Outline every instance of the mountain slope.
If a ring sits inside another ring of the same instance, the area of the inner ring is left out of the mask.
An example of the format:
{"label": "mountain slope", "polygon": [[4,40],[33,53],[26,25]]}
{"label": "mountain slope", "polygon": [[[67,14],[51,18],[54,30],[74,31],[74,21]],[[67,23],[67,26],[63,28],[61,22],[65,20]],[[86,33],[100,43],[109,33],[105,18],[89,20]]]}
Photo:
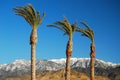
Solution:
{"label": "mountain slope", "polygon": [[[9,64],[0,64],[0,80],[5,80],[5,78],[10,77],[20,77],[26,74],[29,75],[30,75],[30,61],[24,60],[17,60]],[[95,62],[95,75],[102,76],[100,75],[104,76],[112,78],[111,79],[116,77],[119,78],[120,74],[120,64],[115,64],[108,62],[103,61],[98,59],[96,59]],[[56,59],[48,60],[37,60],[36,64],[37,74],[45,71],[57,71],[61,69],[65,68],[65,63],[66,59],[64,58],[60,59]],[[71,58],[71,68],[77,71],[78,72],[82,72],[88,75],[89,77],[89,65],[90,59],[88,58]]]}
{"label": "mountain slope", "polygon": [[[90,58],[71,58],[71,66],[72,68],[80,66],[80,67],[85,68],[89,67],[90,66],[89,62],[90,64]],[[110,63],[112,62],[106,62],[102,60],[96,59],[95,62],[95,67],[109,68],[112,67],[113,68],[120,65],[120,64]],[[65,65],[66,59],[64,58],[60,58],[62,59],[53,59],[48,61],[50,61],[63,65]]]}
{"label": "mountain slope", "polygon": [[[64,80],[65,74],[64,70],[60,70],[56,71],[48,71],[41,73],[37,75],[37,80]],[[87,74],[77,72],[73,70],[71,70],[71,80],[90,80],[89,76],[85,75]],[[11,78],[7,78],[7,80],[30,80],[30,75],[25,75],[21,77]],[[100,76],[95,76],[95,80],[111,80],[109,78]]]}
{"label": "mountain slope", "polygon": [[[0,80],[3,80],[8,77],[20,77],[26,74],[30,74],[30,69],[31,71],[30,66],[30,61],[24,60],[16,60],[16,61],[10,64],[6,64],[0,65]],[[36,62],[37,68],[36,66],[37,72],[37,73],[42,72],[47,70],[51,70],[55,71],[64,68],[62,67],[65,67],[60,64],[55,63],[55,62],[44,60],[39,60]]]}

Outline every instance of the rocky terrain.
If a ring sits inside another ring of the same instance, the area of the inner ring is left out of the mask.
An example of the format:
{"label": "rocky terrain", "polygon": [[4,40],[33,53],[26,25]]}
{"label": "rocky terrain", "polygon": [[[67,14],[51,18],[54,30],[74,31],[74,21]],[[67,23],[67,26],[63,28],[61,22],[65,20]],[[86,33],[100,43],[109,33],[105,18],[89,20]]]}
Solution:
{"label": "rocky terrain", "polygon": [[[30,61],[24,60],[17,60],[9,64],[0,64],[0,80],[4,80],[8,79],[7,80],[12,78],[14,80],[13,78],[19,78],[25,76],[25,77],[28,76],[29,78],[30,72]],[[43,73],[48,74],[50,78],[50,75],[56,73],[54,72],[58,72],[59,76],[60,75],[64,74],[59,71],[64,71],[65,65],[65,61],[67,61],[63,58],[64,59],[60,59],[44,60],[37,60],[36,65],[37,72],[37,76],[43,75]],[[107,62],[97,59],[95,61],[95,73],[96,77],[99,76],[105,77],[111,80],[120,80],[120,64],[114,64],[110,62]],[[90,59],[88,58],[71,58],[71,69],[78,75],[78,73],[84,74],[85,77],[86,75],[89,79],[89,72],[90,74],[89,69],[90,68],[89,65]],[[76,75],[75,73],[75,75],[73,74],[75,77]],[[51,79],[47,79],[49,80]],[[52,80],[54,80],[53,78]],[[61,78],[60,80],[62,80]],[[106,78],[105,80],[107,80]],[[50,72],[52,73],[49,73]]]}

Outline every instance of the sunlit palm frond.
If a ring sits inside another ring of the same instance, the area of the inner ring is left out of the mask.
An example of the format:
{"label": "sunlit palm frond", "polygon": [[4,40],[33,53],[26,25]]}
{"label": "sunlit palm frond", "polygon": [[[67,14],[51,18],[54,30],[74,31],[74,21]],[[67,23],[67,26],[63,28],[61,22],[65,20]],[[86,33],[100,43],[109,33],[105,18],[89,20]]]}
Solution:
{"label": "sunlit palm frond", "polygon": [[28,5],[20,7],[13,8],[13,9],[17,15],[19,15],[23,17],[24,17],[24,18],[32,27],[33,28],[37,28],[42,22],[43,18],[44,17],[40,18],[40,13],[35,11],[35,10],[31,4],[28,4]]}
{"label": "sunlit palm frond", "polygon": [[41,21],[40,16],[40,12],[37,12],[37,17],[36,22],[38,23],[35,23],[39,25],[40,23],[40,19]]}
{"label": "sunlit palm frond", "polygon": [[58,21],[54,23],[55,25],[59,26],[63,29],[64,29],[69,36],[70,32],[70,31],[67,25],[62,21]]}
{"label": "sunlit palm frond", "polygon": [[25,19],[29,24],[33,26],[33,21],[31,20],[33,20],[29,13],[23,9],[25,8],[23,7],[16,7],[17,8],[14,8],[15,13],[16,11],[16,15],[19,15],[25,18]]}
{"label": "sunlit palm frond", "polygon": [[54,27],[64,32],[65,33],[67,32],[62,28],[56,25],[52,24],[51,24],[46,26],[50,27]]}
{"label": "sunlit palm frond", "polygon": [[79,32],[84,33],[84,29],[80,28],[81,27],[76,27],[76,31]]}
{"label": "sunlit palm frond", "polygon": [[36,22],[34,20],[36,19],[33,19],[37,17],[33,17],[33,13],[34,14],[31,9],[30,5],[26,5],[28,6],[18,7],[14,8],[14,10],[16,13],[16,14],[21,16],[24,17],[27,22],[32,26],[34,26],[34,22]]}
{"label": "sunlit palm frond", "polygon": [[79,27],[77,27],[76,31],[83,33],[82,34],[82,36],[86,36],[87,37],[93,42],[94,42],[94,33],[92,29],[90,29],[89,25],[85,22],[81,22],[86,28],[87,29],[83,29]]}
{"label": "sunlit palm frond", "polygon": [[[87,37],[93,42],[94,41],[94,36],[90,30],[87,29],[87,30],[85,30],[85,34],[87,34],[85,35]],[[86,35],[87,35],[87,36]]]}
{"label": "sunlit palm frond", "polygon": [[72,32],[75,32],[77,28],[77,23],[75,21],[74,24],[71,25],[72,29]]}
{"label": "sunlit palm frond", "polygon": [[85,36],[89,38],[89,34],[83,29],[79,27],[77,27],[76,31],[79,32],[83,33],[80,35]]}
{"label": "sunlit palm frond", "polygon": [[37,24],[40,25],[42,23],[45,16],[45,13],[42,14],[42,16],[40,16],[40,12],[37,12]]}
{"label": "sunlit palm frond", "polygon": [[57,21],[53,24],[52,25],[48,25],[48,26],[52,26],[61,30],[65,33],[63,34],[66,35],[66,34],[69,35],[70,38],[72,38],[72,35],[74,31],[72,31],[73,29],[71,28],[75,28],[75,24],[72,26],[68,21],[66,17],[65,16],[63,21]]}
{"label": "sunlit palm frond", "polygon": [[37,14],[36,16],[36,11],[35,10],[31,4],[29,4],[23,8],[30,14],[34,21],[36,20]]}
{"label": "sunlit palm frond", "polygon": [[72,30],[71,25],[66,17],[64,15],[64,21],[63,21],[67,28],[69,29],[70,33],[72,33]]}
{"label": "sunlit palm frond", "polygon": [[88,34],[90,39],[91,39],[92,42],[94,42],[94,34],[93,29],[92,31],[89,27],[89,29],[85,29],[86,34]]}
{"label": "sunlit palm frond", "polygon": [[85,22],[79,22],[82,24],[88,29],[90,29],[90,26]]}

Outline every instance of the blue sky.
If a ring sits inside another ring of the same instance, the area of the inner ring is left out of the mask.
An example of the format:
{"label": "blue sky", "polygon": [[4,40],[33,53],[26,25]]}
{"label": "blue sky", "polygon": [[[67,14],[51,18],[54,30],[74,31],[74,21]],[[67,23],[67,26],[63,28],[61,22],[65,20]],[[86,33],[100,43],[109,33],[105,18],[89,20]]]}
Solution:
{"label": "blue sky", "polygon": [[[111,62],[118,63],[120,63],[120,1],[118,0],[23,0],[3,0],[5,1],[0,1],[1,5],[0,6],[0,64],[7,63],[9,63],[16,60],[17,59],[23,59],[30,60],[30,50],[29,39],[31,31],[31,27],[22,17],[15,15],[15,14],[12,9],[13,8],[17,6],[23,6],[29,3],[33,5],[35,9],[41,13],[45,12],[46,16],[43,22],[40,26],[38,30],[38,38],[37,51],[36,55],[37,59],[50,59],[57,58],[57,59],[66,57],[65,55],[66,45],[68,40],[68,36],[63,36],[63,32],[54,28],[50,28],[46,27],[47,24],[51,24],[56,21],[61,20],[63,20],[63,16],[66,16],[71,24],[75,22],[76,21],[78,25],[84,28],[85,27],[80,24],[81,21],[86,21],[91,27],[94,31],[95,35],[96,55],[96,58]],[[79,57],[77,58],[89,57],[90,49],[90,43],[91,43],[89,39],[80,35],[80,33],[74,33],[73,42],[73,53],[72,57]]]}

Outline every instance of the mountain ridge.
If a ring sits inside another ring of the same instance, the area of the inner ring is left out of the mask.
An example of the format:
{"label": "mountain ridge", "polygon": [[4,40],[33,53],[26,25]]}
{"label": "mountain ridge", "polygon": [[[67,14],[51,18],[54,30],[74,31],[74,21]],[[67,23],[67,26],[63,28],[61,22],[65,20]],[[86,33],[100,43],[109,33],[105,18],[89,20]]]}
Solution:
{"label": "mountain ridge", "polygon": [[[11,63],[7,64],[0,64],[0,70],[2,66],[3,67],[4,67],[8,65],[13,64],[19,65],[19,64],[23,65],[27,65],[26,64],[30,66],[30,60],[20,59],[18,60],[16,60]],[[90,62],[90,58],[71,58],[71,67],[74,63],[75,65],[77,61],[78,62],[80,63],[81,62],[85,64],[82,65],[84,65],[88,64],[86,65],[88,66]],[[61,59],[57,59],[43,60],[37,60],[36,63],[36,65],[38,61],[49,61],[59,64],[65,65],[66,61],[66,58],[59,58]],[[104,61],[99,59],[95,59],[95,63],[102,63],[107,65],[105,66],[109,66],[116,67],[118,65],[120,65],[120,63],[115,63]],[[95,64],[95,68],[97,65],[98,64]],[[84,63],[85,61],[86,63]],[[78,64],[78,66],[79,66],[79,65]]]}
{"label": "mountain ridge", "polygon": [[[5,78],[10,77],[20,77],[26,74],[30,74],[31,70],[30,72],[31,69],[30,68],[31,63],[30,65],[30,60],[25,60],[21,59],[23,60],[15,60],[14,62],[7,64],[0,64],[0,80],[5,80]],[[119,76],[120,74],[120,64],[115,64],[110,62],[106,62],[102,60],[96,59],[95,62],[95,74],[104,76],[108,76],[114,79],[116,77],[114,76]],[[62,58],[60,59],[43,60],[37,60],[36,63],[36,67],[37,73],[40,73],[46,71],[57,71],[65,68],[65,63],[66,59],[64,58]],[[74,69],[76,71],[86,73],[88,76],[90,72],[89,73],[90,65],[90,58],[71,58],[71,69]]]}

